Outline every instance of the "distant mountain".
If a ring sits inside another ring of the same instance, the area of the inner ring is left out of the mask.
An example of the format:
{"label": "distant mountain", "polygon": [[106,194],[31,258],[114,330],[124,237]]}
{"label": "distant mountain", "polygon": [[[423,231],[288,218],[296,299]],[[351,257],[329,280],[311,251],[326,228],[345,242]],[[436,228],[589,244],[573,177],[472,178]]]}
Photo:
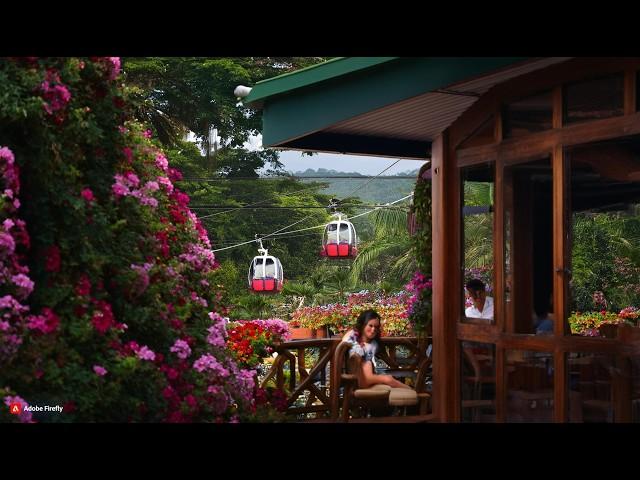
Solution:
{"label": "distant mountain", "polygon": [[413,190],[419,169],[415,169],[391,175],[401,177],[409,176],[414,177],[409,179],[403,178],[394,179],[384,178],[379,179],[365,178],[368,176],[357,172],[342,172],[320,168],[316,170],[310,168],[304,171],[293,172],[292,175],[302,178],[306,182],[305,177],[364,177],[363,179],[353,178],[325,178],[309,179],[308,183],[313,181],[329,184],[323,192],[340,199],[352,196],[359,197],[364,203],[387,203],[401,198],[407,195]]}
{"label": "distant mountain", "polygon": [[[288,172],[293,175],[299,177],[310,177],[317,176],[315,177],[333,176],[344,177],[351,176],[362,177],[369,176],[363,174],[359,172],[347,172],[337,171],[332,169],[330,170],[323,168],[319,168],[316,170],[309,168],[304,171]],[[385,176],[417,176],[419,169],[415,169],[404,172],[399,172],[395,174],[391,175],[382,175]]]}

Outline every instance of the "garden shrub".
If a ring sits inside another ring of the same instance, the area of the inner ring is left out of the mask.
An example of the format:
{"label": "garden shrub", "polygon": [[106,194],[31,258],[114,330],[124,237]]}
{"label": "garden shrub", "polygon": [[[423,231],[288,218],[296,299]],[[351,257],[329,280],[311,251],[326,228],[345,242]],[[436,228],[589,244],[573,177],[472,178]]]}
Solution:
{"label": "garden shrub", "polygon": [[10,416],[4,408],[0,420],[113,422],[128,421],[162,422],[250,420],[255,409],[255,371],[240,367],[226,346],[226,307],[221,303],[223,292],[213,273],[218,267],[204,228],[188,207],[189,197],[173,185],[182,175],[172,167],[148,130],[131,119],[126,89],[118,83],[120,59],[108,57],[49,59],[27,57],[0,59],[0,168],[3,180],[0,237],[0,396],[8,403],[63,405],[63,413]]}

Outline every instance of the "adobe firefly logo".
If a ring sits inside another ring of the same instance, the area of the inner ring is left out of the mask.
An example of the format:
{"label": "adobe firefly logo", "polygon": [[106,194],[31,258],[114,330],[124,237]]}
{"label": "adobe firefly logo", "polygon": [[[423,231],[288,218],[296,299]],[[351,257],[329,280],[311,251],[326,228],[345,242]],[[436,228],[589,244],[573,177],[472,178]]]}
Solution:
{"label": "adobe firefly logo", "polygon": [[21,413],[21,404],[16,402],[10,404],[9,409],[11,414],[18,415]]}

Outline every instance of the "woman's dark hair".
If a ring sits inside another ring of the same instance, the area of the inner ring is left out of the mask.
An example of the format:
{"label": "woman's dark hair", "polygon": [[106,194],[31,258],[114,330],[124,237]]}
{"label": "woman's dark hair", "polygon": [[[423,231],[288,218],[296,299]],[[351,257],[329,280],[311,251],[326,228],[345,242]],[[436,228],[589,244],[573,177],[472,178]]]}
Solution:
{"label": "woman's dark hair", "polygon": [[[358,336],[362,337],[363,332],[364,328],[370,320],[375,319],[381,320],[380,316],[374,309],[370,309],[362,312],[359,316],[356,322],[354,329]],[[379,340],[381,334],[381,330],[380,328],[376,330],[376,335],[374,340]]]}

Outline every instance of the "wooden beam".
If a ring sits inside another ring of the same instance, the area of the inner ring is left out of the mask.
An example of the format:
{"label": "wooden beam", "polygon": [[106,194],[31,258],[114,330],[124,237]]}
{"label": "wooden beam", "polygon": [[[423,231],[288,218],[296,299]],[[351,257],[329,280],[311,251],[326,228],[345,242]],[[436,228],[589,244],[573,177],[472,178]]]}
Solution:
{"label": "wooden beam", "polygon": [[506,164],[513,164],[525,162],[552,152],[555,146],[561,144],[566,147],[581,144],[640,134],[640,113],[576,124],[557,130],[548,130],[543,132],[533,133],[525,137],[506,140],[499,145],[490,145],[470,148],[457,152],[457,161],[459,167],[481,163],[494,160],[499,156]]}
{"label": "wooden beam", "polygon": [[449,128],[451,145],[456,149],[487,117],[489,112],[493,113],[500,105],[547,89],[552,89],[563,83],[568,83],[590,78],[596,75],[604,75],[627,71],[636,71],[640,69],[640,58],[636,57],[619,58],[605,57],[596,57],[594,58],[577,58],[517,77],[496,86],[483,96],[458,118]]}

